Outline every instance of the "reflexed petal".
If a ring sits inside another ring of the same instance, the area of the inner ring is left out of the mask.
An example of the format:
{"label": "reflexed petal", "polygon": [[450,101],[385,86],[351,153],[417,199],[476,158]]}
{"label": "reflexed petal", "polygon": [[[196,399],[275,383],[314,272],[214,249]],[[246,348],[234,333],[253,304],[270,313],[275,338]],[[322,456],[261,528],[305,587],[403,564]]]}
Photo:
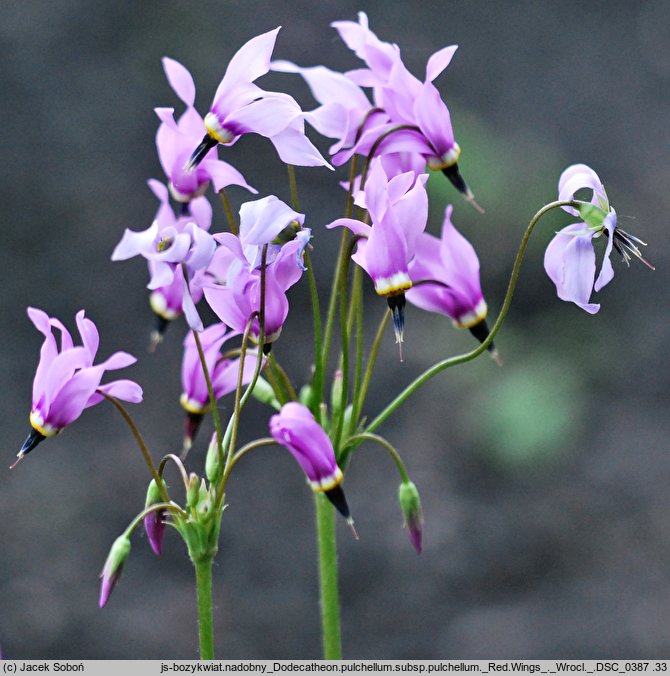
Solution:
{"label": "reflexed petal", "polygon": [[454,54],[458,47],[457,45],[450,45],[434,53],[428,60],[426,68],[426,81],[432,82],[449,64],[452,59]]}
{"label": "reflexed petal", "polygon": [[276,29],[252,38],[239,49],[230,61],[223,79],[218,88],[214,97],[215,101],[238,83],[246,83],[251,82],[269,71],[271,55],[275,44],[277,35],[281,27],[277,27]]}
{"label": "reflexed petal", "polygon": [[295,101],[287,95],[272,95],[254,101],[230,113],[226,118],[226,124],[237,128],[242,132],[254,132],[266,137],[272,137],[285,129],[296,117],[300,116],[302,112]]}
{"label": "reflexed petal", "polygon": [[426,83],[414,105],[414,113],[418,124],[424,134],[436,150],[437,154],[441,156],[450,150],[454,144],[454,136],[449,112],[447,107],[442,100],[438,91],[432,83]]}
{"label": "reflexed petal", "polygon": [[257,200],[243,203],[240,208],[240,231],[239,236],[243,245],[250,244],[261,245],[271,242],[277,235],[294,221],[297,221],[301,226],[304,222],[304,215],[297,212],[273,195]]}
{"label": "reflexed petal", "polygon": [[52,401],[46,421],[57,428],[62,428],[73,422],[80,416],[99,384],[105,370],[103,366],[99,365],[94,367],[82,369],[72,376],[63,386]]}
{"label": "reflexed petal", "polygon": [[[559,189],[558,200],[570,200],[574,199],[575,193],[581,189],[589,189],[593,191],[590,201],[595,205],[600,206],[599,198],[603,200],[607,205],[607,197],[602,183],[594,170],[584,164],[576,164],[569,167],[562,173],[559,179]],[[573,215],[578,216],[578,212],[571,207],[565,206],[561,208]]]}
{"label": "reflexed petal", "polygon": [[92,365],[94,359],[99,345],[99,334],[95,325],[90,319],[86,318],[84,310],[80,310],[76,316],[76,321],[81,338],[84,346],[90,354],[90,361],[89,365]]}
{"label": "reflexed petal", "polygon": [[333,168],[323,157],[318,150],[306,136],[303,131],[290,126],[280,132],[270,137],[270,140],[275,147],[281,160],[287,164],[292,164],[298,166],[325,166],[331,169]]}
{"label": "reflexed petal", "polygon": [[180,99],[188,106],[193,106],[195,99],[195,85],[192,77],[188,70],[180,63],[168,57],[163,57],[162,62],[164,70],[170,85]]}
{"label": "reflexed petal", "polygon": [[204,168],[211,177],[214,188],[217,192],[230,185],[236,185],[244,188],[255,194],[257,190],[249,185],[241,173],[231,165],[221,160],[215,159],[207,159],[202,162],[200,166]]}
{"label": "reflexed petal", "polygon": [[57,355],[53,361],[46,376],[44,384],[44,394],[47,403],[51,403],[77,370],[84,368],[89,364],[90,356],[87,350],[83,347],[74,347]]}
{"label": "reflexed petal", "polygon": [[601,267],[601,270],[594,284],[594,290],[598,292],[613,279],[614,275],[613,267],[610,259],[613,248],[614,238],[614,231],[616,227],[617,220],[615,211],[611,211],[605,218],[603,225],[607,232],[607,244]]}
{"label": "reflexed petal", "polygon": [[583,230],[583,224],[576,224],[562,229],[552,240],[546,249],[544,262],[545,270],[556,286],[558,297],[564,300],[573,302],[592,315],[599,310],[599,304],[588,303],[593,288],[596,266],[591,234],[574,234]]}
{"label": "reflexed petal", "polygon": [[157,221],[154,221],[150,227],[143,231],[134,231],[127,229],[125,230],[121,240],[117,245],[112,254],[112,261],[125,260],[140,254],[145,250],[151,247],[155,241],[157,236],[159,227]]}
{"label": "reflexed petal", "polygon": [[[136,383],[132,381],[124,379],[120,379],[103,385],[100,385],[95,389],[103,391],[107,394],[121,400],[133,403],[141,403],[143,396],[143,392],[141,387]],[[87,408],[102,401],[105,397],[95,392],[89,399],[85,407]]]}

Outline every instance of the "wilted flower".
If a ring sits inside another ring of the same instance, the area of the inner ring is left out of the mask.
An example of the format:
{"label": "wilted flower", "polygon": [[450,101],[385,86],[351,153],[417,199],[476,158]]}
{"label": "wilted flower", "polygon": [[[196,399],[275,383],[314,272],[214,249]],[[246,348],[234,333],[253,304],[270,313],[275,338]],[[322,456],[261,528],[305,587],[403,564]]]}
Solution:
{"label": "wilted flower", "polygon": [[298,402],[289,402],[283,406],[280,412],[270,418],[270,432],[276,442],[290,451],[305,473],[313,490],[324,493],[336,508],[347,520],[351,521],[349,509],[341,485],[343,474],[337,464],[332,444],[324,429],[319,425],[308,408]]}
{"label": "wilted flower", "polygon": [[[440,313],[449,317],[457,328],[468,328],[479,341],[485,340],[489,333],[486,323],[487,305],[481,289],[479,261],[475,249],[467,239],[456,229],[451,220],[453,208],[450,204],[446,209],[440,239],[425,232],[419,235],[416,245],[416,254],[409,266],[409,272],[413,285],[406,295],[409,302],[427,311]],[[498,357],[492,342],[488,347],[494,357]]]}
{"label": "wilted flower", "polygon": [[124,534],[116,539],[111,548],[101,574],[101,586],[99,600],[99,607],[104,609],[114,588],[120,577],[124,565],[130,553],[131,545],[130,540],[126,534]]}
{"label": "wilted flower", "polygon": [[192,154],[187,169],[195,168],[217,143],[232,145],[244,134],[256,133],[266,137],[273,143],[280,157],[285,163],[303,166],[330,166],[304,134],[303,113],[294,99],[287,94],[265,91],[252,82],[267,73],[279,28],[248,40],[238,51],[231,60],[222,80],[217,89],[210,111],[205,117],[204,122],[207,132],[200,144]]}
{"label": "wilted flower", "polygon": [[195,93],[195,86],[189,71],[180,63],[165,56],[162,61],[165,72],[171,87],[186,106],[185,111],[176,122],[173,108],[156,108],[155,111],[162,123],[159,128],[156,137],[156,144],[161,165],[168,179],[170,192],[176,201],[186,203],[196,197],[202,195],[211,181],[217,192],[228,185],[237,185],[256,193],[255,189],[248,185],[241,173],[229,164],[218,159],[217,149],[211,147],[194,171],[187,171],[185,167],[194,148],[206,132],[204,121],[194,107]]}
{"label": "wilted flower", "polygon": [[[27,313],[33,324],[45,337],[40,354],[40,359],[33,382],[32,407],[30,415],[31,432],[18,454],[17,462],[45,438],[56,434],[79,417],[83,410],[102,401],[104,397],[101,392],[125,401],[136,403],[142,400],[142,388],[130,380],[118,380],[102,385],[100,383],[105,371],[120,369],[134,363],[136,358],[126,352],[117,352],[100,364],[93,365],[99,343],[99,335],[94,323],[85,316],[84,309],[76,314],[76,322],[82,341],[82,346],[74,346],[70,333],[58,319],[49,317],[44,311],[34,308],[28,308]],[[53,331],[54,327],[61,332],[61,347],[59,351]]]}
{"label": "wilted flower", "polygon": [[[559,179],[559,200],[572,200],[579,189],[591,190],[590,204],[584,204],[576,210],[571,207],[562,207],[573,215],[580,215],[584,221],[567,226],[559,231],[546,248],[544,262],[545,270],[556,286],[558,298],[573,302],[591,315],[599,311],[601,305],[589,302],[592,291],[599,291],[613,279],[614,272],[610,257],[614,248],[628,265],[633,255],[653,270],[653,268],[642,256],[637,244],[646,245],[641,240],[618,227],[616,212],[611,208],[603,185],[596,173],[588,165],[578,164],[567,168]],[[602,234],[607,240],[600,271],[596,278],[596,259],[594,243]]]}

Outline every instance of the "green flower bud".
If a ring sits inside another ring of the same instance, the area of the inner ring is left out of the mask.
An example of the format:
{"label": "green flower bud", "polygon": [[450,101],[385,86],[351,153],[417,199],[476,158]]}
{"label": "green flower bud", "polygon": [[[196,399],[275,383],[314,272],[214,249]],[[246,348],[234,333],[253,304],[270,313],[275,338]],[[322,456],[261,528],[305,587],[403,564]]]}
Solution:
{"label": "green flower bud", "polygon": [[281,405],[277,399],[273,390],[268,381],[261,376],[259,376],[252,392],[252,396],[262,403],[263,403],[272,407],[278,411],[281,409]]}
{"label": "green flower bud", "polygon": [[101,574],[101,587],[99,601],[99,607],[103,608],[106,604],[121,574],[124,565],[130,553],[131,545],[128,537],[125,533],[116,539],[111,548]]}
{"label": "green flower bud", "polygon": [[187,497],[186,501],[187,507],[192,508],[196,508],[199,501],[200,478],[194,473],[191,473],[188,480]]}
{"label": "green flower bud", "polygon": [[[152,505],[163,502],[163,498],[159,489],[154,479],[152,479],[148,487],[146,497],[145,504],[145,508],[149,507]],[[167,486],[164,480],[161,480],[163,487],[167,490]]]}
{"label": "green flower bud", "polygon": [[341,410],[341,406],[343,385],[343,372],[338,369],[335,373],[331,389],[331,409],[333,413],[333,417],[339,414]]}
{"label": "green flower bud", "polygon": [[398,497],[400,505],[412,544],[417,552],[417,554],[421,553],[422,547],[422,537],[423,517],[420,497],[417,489],[414,483],[409,480],[400,484]]}
{"label": "green flower bud", "polygon": [[312,386],[308,384],[304,384],[300,390],[299,395],[299,402],[308,408],[312,409],[311,408],[312,400],[313,402],[314,392]]}

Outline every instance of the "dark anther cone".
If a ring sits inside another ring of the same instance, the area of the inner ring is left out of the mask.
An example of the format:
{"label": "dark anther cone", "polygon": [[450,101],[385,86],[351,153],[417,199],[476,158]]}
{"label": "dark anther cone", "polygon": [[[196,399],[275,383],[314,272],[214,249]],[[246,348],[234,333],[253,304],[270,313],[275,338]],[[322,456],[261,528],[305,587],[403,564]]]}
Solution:
{"label": "dark anther cone", "polygon": [[169,320],[160,315],[156,315],[156,320],[155,327],[150,334],[150,340],[147,352],[154,353],[157,347],[163,340],[166,331],[169,324]]}
{"label": "dark anther cone", "polygon": [[[482,344],[488,337],[490,332],[486,320],[482,319],[481,321],[469,328],[472,335]],[[493,341],[486,347],[492,358],[498,365],[502,365],[502,361]]]}
{"label": "dark anther cone", "polygon": [[474,195],[466,183],[461,174],[457,162],[452,165],[441,170],[442,172],[454,186],[475,209],[481,213],[484,213],[484,209],[474,200]]}
{"label": "dark anther cone", "polygon": [[10,469],[14,468],[26,454],[30,452],[42,441],[46,438],[45,436],[33,428],[24,442],[17,456],[17,460],[10,466]]}
{"label": "dark anther cone", "polygon": [[185,167],[186,171],[192,171],[204,158],[211,149],[217,145],[218,141],[208,134],[206,134],[201,142],[194,151],[191,156]]}
{"label": "dark anther cone", "polygon": [[270,343],[264,343],[262,347],[262,351],[265,356],[267,356],[271,353],[272,349],[272,342],[268,342]]}
{"label": "dark anther cone", "polygon": [[192,446],[193,441],[197,434],[204,418],[203,414],[188,412],[187,411],[185,423],[185,434],[181,456],[181,460],[185,460]]}
{"label": "dark anther cone", "polygon": [[342,516],[346,519],[350,519],[350,513],[343,490],[340,485],[324,492],[324,494]]}
{"label": "dark anther cone", "polygon": [[402,293],[387,298],[387,303],[392,312],[393,323],[397,343],[403,342],[404,324],[404,310],[406,303],[405,295]]}

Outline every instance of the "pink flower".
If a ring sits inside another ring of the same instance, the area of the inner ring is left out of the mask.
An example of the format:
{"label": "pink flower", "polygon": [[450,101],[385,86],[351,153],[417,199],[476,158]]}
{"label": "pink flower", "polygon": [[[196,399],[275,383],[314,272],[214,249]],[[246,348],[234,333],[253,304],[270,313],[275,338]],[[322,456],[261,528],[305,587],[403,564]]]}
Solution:
{"label": "pink flower", "polygon": [[256,133],[266,137],[272,142],[280,157],[286,163],[304,166],[330,166],[304,134],[303,113],[294,98],[282,93],[265,91],[252,82],[269,71],[271,56],[279,28],[248,40],[233,56],[217,89],[210,111],[205,117],[204,122],[207,133],[192,155],[188,165],[189,170],[195,167],[217,143],[232,145],[244,134]]}
{"label": "pink flower", "polygon": [[162,61],[165,73],[171,86],[182,102],[186,105],[186,110],[175,123],[173,108],[156,108],[155,111],[162,123],[159,128],[156,137],[156,144],[161,165],[169,181],[168,185],[172,196],[178,202],[186,203],[203,194],[211,181],[217,192],[228,185],[238,185],[254,193],[255,189],[248,185],[243,176],[231,165],[218,159],[218,151],[213,147],[206,153],[196,169],[188,172],[185,168],[192,151],[206,132],[204,121],[194,107],[195,93],[195,86],[189,71],[180,63],[165,56]]}
{"label": "pink flower", "polygon": [[307,476],[311,487],[316,492],[323,492],[343,516],[350,521],[350,513],[341,486],[343,475],[337,464],[332,444],[327,434],[317,422],[311,412],[303,404],[291,402],[284,405],[279,413],[272,416],[270,420],[270,433],[277,443],[289,450]]}
{"label": "pink flower", "polygon": [[[99,342],[99,335],[94,323],[84,315],[83,309],[76,314],[76,321],[82,341],[82,346],[74,346],[70,333],[58,319],[48,317],[47,313],[35,308],[27,308],[28,316],[38,330],[43,334],[45,339],[41,348],[40,359],[33,382],[32,407],[30,415],[32,430],[18,454],[19,460],[45,438],[56,434],[79,417],[85,409],[98,403],[104,399],[102,392],[119,399],[135,403],[142,401],[142,388],[130,380],[118,380],[102,385],[100,384],[105,371],[121,369],[134,363],[136,358],[124,352],[117,352],[100,364],[93,365]],[[53,333],[54,327],[61,333],[60,351]]]}
{"label": "pink flower", "polygon": [[404,294],[412,285],[408,266],[414,256],[419,235],[425,229],[428,213],[428,199],[425,187],[427,174],[416,175],[412,172],[407,172],[388,179],[381,161],[377,158],[373,163],[363,192],[357,195],[356,203],[368,209],[372,222],[371,226],[355,219],[343,218],[328,224],[328,228],[343,226],[348,228],[359,237],[356,253],[351,258],[365,270],[374,282],[376,292],[380,295],[386,297],[393,312],[397,343],[401,343],[403,338],[404,314]]}
{"label": "pink flower", "polygon": [[[485,340],[489,333],[486,323],[487,305],[481,289],[479,261],[475,249],[465,237],[457,231],[451,220],[453,207],[449,205],[446,210],[440,239],[424,232],[419,235],[416,247],[416,254],[409,267],[409,273],[414,286],[406,294],[408,302],[427,311],[440,313],[449,317],[457,328],[468,328],[479,341]],[[496,359],[497,354],[491,342],[489,349]],[[418,281],[427,282],[415,285]]]}

